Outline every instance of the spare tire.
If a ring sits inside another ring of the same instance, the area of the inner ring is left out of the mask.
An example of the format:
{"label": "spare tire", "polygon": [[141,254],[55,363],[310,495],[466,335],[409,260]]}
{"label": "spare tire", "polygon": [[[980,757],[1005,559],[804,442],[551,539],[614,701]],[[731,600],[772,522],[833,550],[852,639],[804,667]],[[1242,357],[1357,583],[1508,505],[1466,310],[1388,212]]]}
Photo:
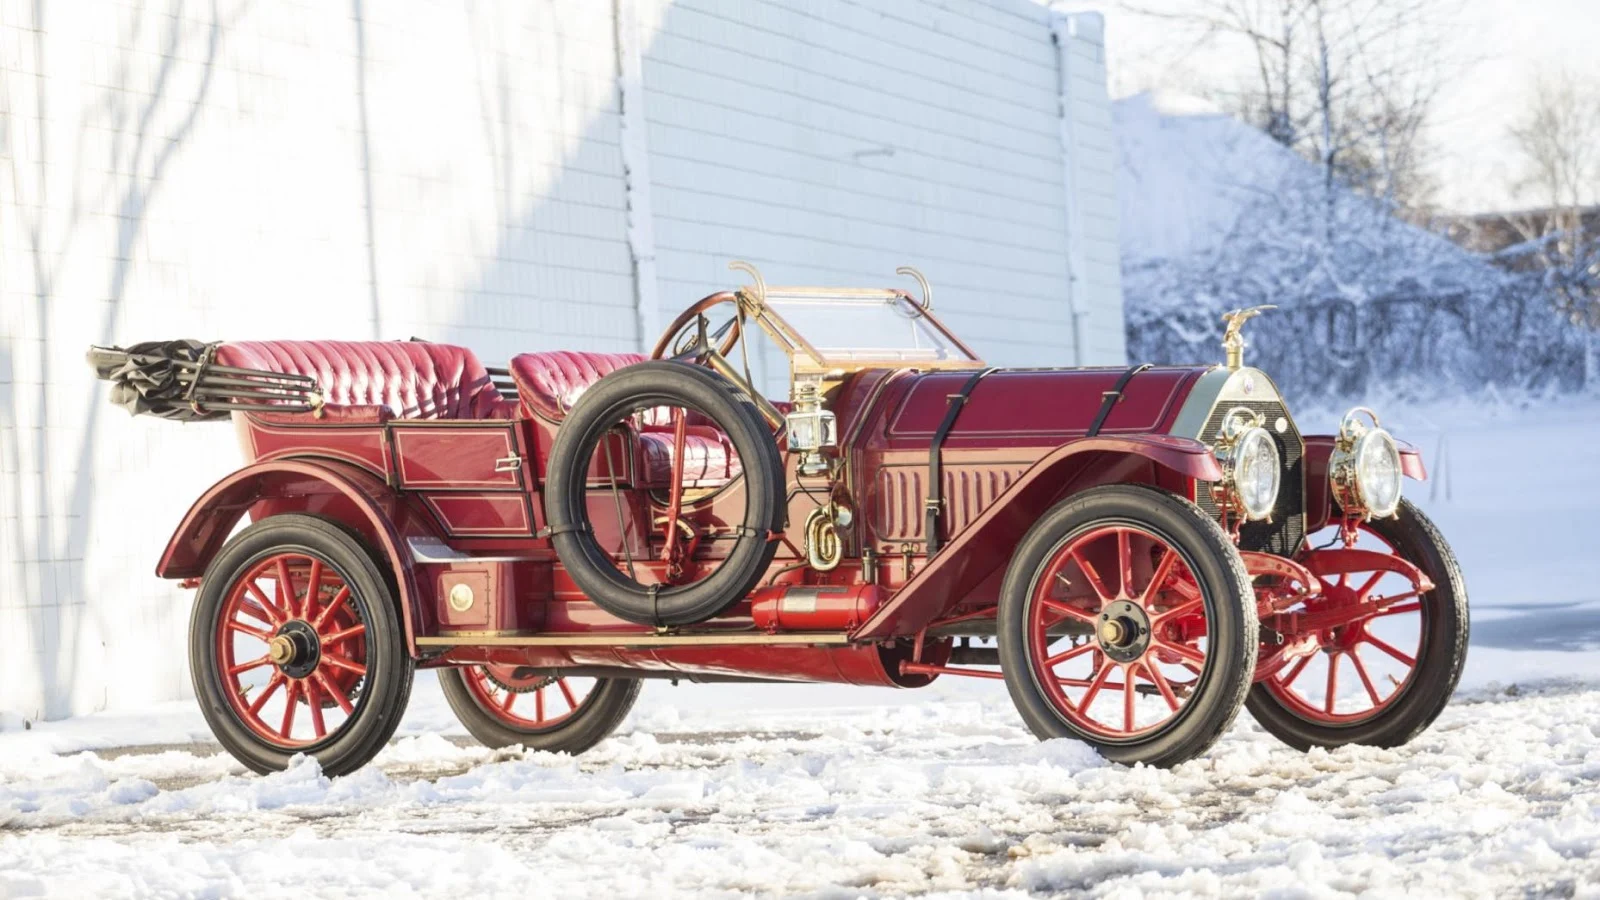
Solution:
{"label": "spare tire", "polygon": [[[657,627],[693,624],[713,618],[746,595],[766,572],[777,550],[771,535],[782,531],[786,512],[783,467],[773,435],[751,399],[730,380],[706,368],[673,361],[647,361],[616,370],[585,391],[560,426],[548,461],[544,500],[547,519],[556,553],[578,587],[601,608],[623,620]],[[595,538],[588,514],[586,481],[591,461],[603,437],[633,412],[662,406],[689,409],[708,417],[725,433],[741,461],[746,500],[734,547],[714,573],[688,585],[647,585],[631,579]]]}

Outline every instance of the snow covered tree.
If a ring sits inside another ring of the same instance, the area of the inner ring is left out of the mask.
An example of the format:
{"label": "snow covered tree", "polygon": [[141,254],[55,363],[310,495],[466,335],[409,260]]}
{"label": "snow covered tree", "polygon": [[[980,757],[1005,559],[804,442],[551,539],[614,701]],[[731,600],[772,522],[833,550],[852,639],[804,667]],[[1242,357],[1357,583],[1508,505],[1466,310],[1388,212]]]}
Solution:
{"label": "snow covered tree", "polygon": [[1523,169],[1519,185],[1546,205],[1538,212],[1509,216],[1508,221],[1521,232],[1524,242],[1500,255],[1519,255],[1536,266],[1561,314],[1588,333],[1584,384],[1592,390],[1600,387],[1600,268],[1600,212],[1585,204],[1600,201],[1600,83],[1581,80],[1568,71],[1545,73],[1535,81],[1525,115],[1510,131],[1522,157]]}
{"label": "snow covered tree", "polygon": [[1424,157],[1422,130],[1437,93],[1450,76],[1452,55],[1444,27],[1460,13],[1461,0],[1194,0],[1177,13],[1133,7],[1136,12],[1176,22],[1191,31],[1195,42],[1233,46],[1253,57],[1252,76],[1238,87],[1212,86],[1210,92],[1220,105],[1317,165],[1330,195],[1337,185],[1350,187],[1397,207],[1423,203],[1430,187],[1422,172]]}

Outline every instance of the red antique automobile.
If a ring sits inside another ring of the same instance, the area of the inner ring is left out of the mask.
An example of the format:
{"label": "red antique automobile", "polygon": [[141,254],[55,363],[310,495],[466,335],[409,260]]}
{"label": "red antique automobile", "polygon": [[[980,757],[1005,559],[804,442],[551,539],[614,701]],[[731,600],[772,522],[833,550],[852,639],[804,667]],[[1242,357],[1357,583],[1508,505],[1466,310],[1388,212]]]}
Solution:
{"label": "red antique automobile", "polygon": [[[987,366],[936,318],[920,274],[920,299],[903,290],[767,287],[752,267],[752,285],[706,297],[678,315],[651,355],[537,351],[488,370],[466,348],[419,341],[176,342],[91,350],[91,361],[134,413],[233,421],[248,464],[201,495],[176,529],[155,572],[196,588],[189,650],[196,695],[220,742],[254,771],[281,770],[295,753],[313,754],[332,775],[358,769],[386,744],[406,708],[415,667],[433,668],[463,725],[483,743],[579,753],[624,720],[644,680],[828,682],[915,688],[947,675],[1003,680],[1025,723],[1041,738],[1075,737],[1120,762],[1175,765],[1207,750],[1246,705],[1262,726],[1294,747],[1405,743],[1428,726],[1448,701],[1464,663],[1468,620],[1464,581],[1442,536],[1401,494],[1401,476],[1425,477],[1419,455],[1358,408],[1330,435],[1302,436],[1269,376],[1242,364],[1244,310],[1228,317],[1226,365],[1009,370]],[[765,339],[787,360],[787,398],[767,399],[751,377],[749,344]]]}

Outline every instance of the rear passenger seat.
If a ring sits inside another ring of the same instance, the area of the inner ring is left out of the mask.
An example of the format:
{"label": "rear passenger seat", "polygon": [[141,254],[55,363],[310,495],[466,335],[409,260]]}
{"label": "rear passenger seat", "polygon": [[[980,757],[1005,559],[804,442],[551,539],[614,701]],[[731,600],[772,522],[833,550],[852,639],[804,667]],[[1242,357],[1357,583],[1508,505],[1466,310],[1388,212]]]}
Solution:
{"label": "rear passenger seat", "polygon": [[303,374],[315,378],[322,391],[330,414],[343,418],[370,417],[381,421],[390,417],[436,420],[465,419],[515,419],[517,405],[502,398],[474,353],[464,347],[420,341],[251,341],[223,343],[214,357],[217,364],[288,374]]}

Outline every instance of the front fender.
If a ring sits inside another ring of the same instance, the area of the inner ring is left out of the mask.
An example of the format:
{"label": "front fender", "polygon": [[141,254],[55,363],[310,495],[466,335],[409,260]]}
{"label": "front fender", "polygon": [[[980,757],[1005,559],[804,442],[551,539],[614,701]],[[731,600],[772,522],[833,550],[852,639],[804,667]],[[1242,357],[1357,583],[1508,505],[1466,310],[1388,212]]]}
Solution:
{"label": "front fender", "polygon": [[1201,441],[1169,435],[1151,434],[1087,438],[1059,446],[1029,468],[967,527],[956,535],[851,636],[858,640],[879,640],[893,636],[913,634],[965,597],[998,568],[1009,563],[1012,552],[1030,526],[1075,485],[1088,486],[1110,482],[1092,477],[1091,472],[1105,473],[1123,471],[1119,463],[1147,462],[1189,481],[1219,481],[1223,474],[1211,449]]}
{"label": "front fender", "polygon": [[[1306,491],[1306,534],[1311,535],[1327,525],[1332,516],[1328,476],[1329,463],[1337,435],[1307,435],[1302,438],[1305,444],[1304,467]],[[1401,470],[1405,476],[1421,482],[1428,478],[1420,448],[1396,438],[1395,442],[1400,454]]]}
{"label": "front fender", "polygon": [[155,570],[159,577],[171,579],[200,577],[246,512],[257,511],[255,517],[293,511],[322,515],[355,529],[388,564],[396,582],[409,650],[415,655],[414,637],[425,607],[414,571],[414,561],[399,524],[408,518],[399,497],[383,481],[357,467],[333,461],[282,459],[259,463],[234,472],[208,489],[191,507],[172,536]]}

